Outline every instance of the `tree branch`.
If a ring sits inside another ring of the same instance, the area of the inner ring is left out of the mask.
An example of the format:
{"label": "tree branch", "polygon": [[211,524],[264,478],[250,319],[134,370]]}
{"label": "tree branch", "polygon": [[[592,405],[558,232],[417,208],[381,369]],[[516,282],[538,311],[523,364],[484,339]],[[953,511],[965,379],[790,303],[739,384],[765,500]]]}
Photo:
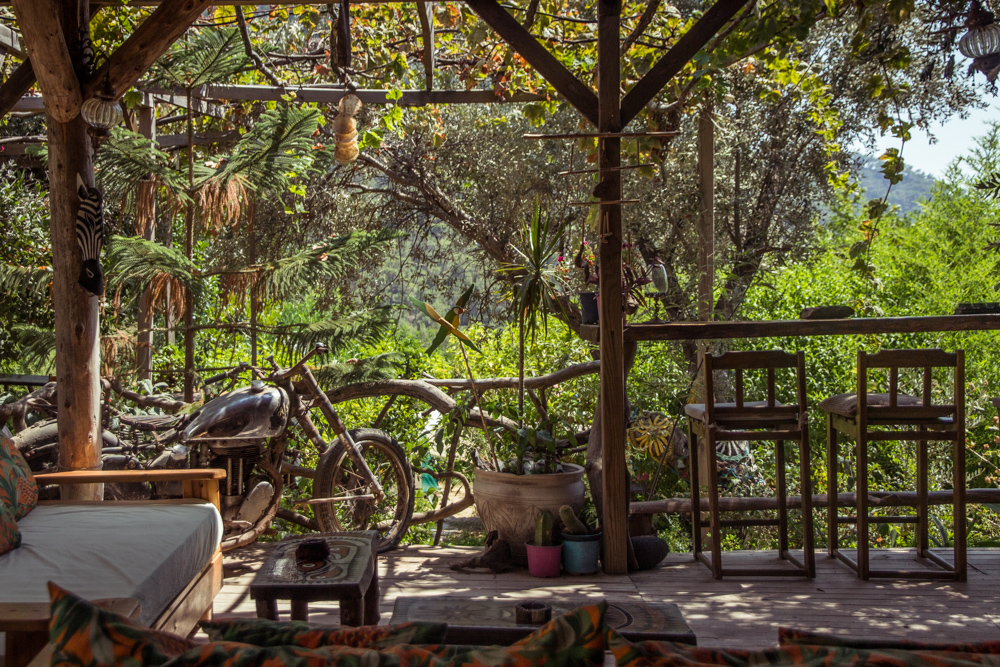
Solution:
{"label": "tree branch", "polygon": [[623,57],[634,42],[641,37],[652,21],[655,14],[661,3],[661,0],[649,0],[649,1],[633,30],[624,39],[621,46],[620,52]]}
{"label": "tree branch", "polygon": [[246,20],[241,6],[238,5],[233,7],[246,54],[251,60],[259,71],[269,80],[272,85],[279,87],[284,87],[284,85],[266,65],[253,48],[250,37]]}

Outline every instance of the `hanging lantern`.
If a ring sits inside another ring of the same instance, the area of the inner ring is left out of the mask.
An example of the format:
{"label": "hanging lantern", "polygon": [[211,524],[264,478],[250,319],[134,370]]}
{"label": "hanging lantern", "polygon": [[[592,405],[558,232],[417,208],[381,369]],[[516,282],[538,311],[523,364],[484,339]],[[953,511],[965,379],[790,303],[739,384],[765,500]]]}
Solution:
{"label": "hanging lantern", "polygon": [[81,107],[81,115],[92,129],[91,133],[96,143],[105,137],[109,135],[111,129],[117,125],[123,119],[123,113],[119,104],[115,99],[115,92],[110,80],[110,72],[108,72],[101,89],[95,96],[85,101]]}
{"label": "hanging lantern", "polygon": [[985,58],[1000,52],[1000,26],[995,22],[993,13],[983,7],[980,0],[974,0],[969,10],[965,24],[969,31],[959,40],[959,51],[966,57],[972,59]]}
{"label": "hanging lantern", "polygon": [[351,163],[358,157],[359,153],[357,141],[358,134],[356,126],[355,116],[361,111],[362,103],[356,95],[344,95],[338,105],[338,114],[334,119],[332,128],[335,136],[336,147],[335,152],[335,159],[339,164],[344,165]]}

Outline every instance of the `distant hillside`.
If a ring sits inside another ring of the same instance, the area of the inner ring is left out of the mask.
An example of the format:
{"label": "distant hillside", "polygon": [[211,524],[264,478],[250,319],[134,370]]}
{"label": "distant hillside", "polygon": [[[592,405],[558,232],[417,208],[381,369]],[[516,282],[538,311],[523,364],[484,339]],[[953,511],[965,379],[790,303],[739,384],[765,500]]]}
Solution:
{"label": "distant hillside", "polygon": [[[892,205],[898,205],[904,214],[916,210],[921,197],[928,197],[935,183],[935,178],[923,172],[906,166],[903,180],[892,187],[888,201]],[[888,185],[881,172],[881,162],[876,158],[866,158],[859,173],[859,184],[869,198],[883,196]]]}

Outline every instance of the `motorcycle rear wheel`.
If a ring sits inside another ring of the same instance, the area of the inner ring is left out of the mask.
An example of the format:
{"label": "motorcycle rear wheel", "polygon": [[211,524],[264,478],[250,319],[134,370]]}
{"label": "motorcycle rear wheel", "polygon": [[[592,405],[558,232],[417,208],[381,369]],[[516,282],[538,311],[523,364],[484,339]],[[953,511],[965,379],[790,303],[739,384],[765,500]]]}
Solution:
{"label": "motorcycle rear wheel", "polygon": [[[404,452],[396,441],[382,431],[374,429],[356,429],[349,431],[364,459],[383,488],[385,496],[381,502],[367,499],[339,501],[314,505],[315,516],[323,532],[377,530],[380,538],[379,553],[396,548],[406,532],[414,509],[413,472]],[[370,494],[368,486],[342,444],[338,440],[319,460],[312,496],[316,499]]]}

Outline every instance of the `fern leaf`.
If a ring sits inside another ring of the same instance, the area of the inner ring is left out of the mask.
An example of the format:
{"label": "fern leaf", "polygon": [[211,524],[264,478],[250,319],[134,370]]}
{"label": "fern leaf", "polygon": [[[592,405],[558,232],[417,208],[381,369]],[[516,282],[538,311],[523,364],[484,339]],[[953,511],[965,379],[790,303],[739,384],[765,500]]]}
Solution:
{"label": "fern leaf", "polygon": [[250,64],[249,60],[240,42],[241,38],[236,27],[215,30],[200,30],[190,40],[176,42],[173,48],[158,61],[153,71],[153,79],[159,83],[173,87],[196,88],[207,84],[223,82]]}
{"label": "fern leaf", "polygon": [[113,236],[108,243],[107,251],[109,274],[108,289],[114,291],[127,282],[133,282],[143,289],[149,286],[152,282],[165,276],[188,288],[196,288],[198,281],[193,264],[181,251],[138,237]]}
{"label": "fern leaf", "polygon": [[405,355],[396,352],[392,352],[368,358],[360,359],[352,363],[338,363],[323,366],[314,370],[314,374],[321,387],[328,388],[387,379],[398,377],[401,367],[405,362]]}
{"label": "fern leaf", "polygon": [[123,210],[134,211],[137,185],[151,176],[166,191],[173,207],[178,208],[188,201],[186,176],[171,166],[172,158],[165,152],[160,150],[147,138],[123,128],[116,128],[110,137],[102,143],[96,159],[97,175],[103,189],[105,199],[116,199],[122,202]]}
{"label": "fern leaf", "polygon": [[10,295],[16,295],[21,298],[44,301],[49,299],[53,273],[51,266],[27,267],[0,264],[0,291]]}
{"label": "fern leaf", "polygon": [[995,199],[1000,197],[1000,171],[994,171],[981,180],[975,183],[974,186],[976,189],[985,191],[985,196],[990,199]]}
{"label": "fern leaf", "polygon": [[389,331],[392,325],[391,314],[392,308],[387,306],[348,315],[344,317],[301,325],[290,325],[275,328],[274,333],[281,337],[281,346],[289,356],[296,356],[314,348],[317,343],[324,343],[334,354],[350,347],[374,343]]}

